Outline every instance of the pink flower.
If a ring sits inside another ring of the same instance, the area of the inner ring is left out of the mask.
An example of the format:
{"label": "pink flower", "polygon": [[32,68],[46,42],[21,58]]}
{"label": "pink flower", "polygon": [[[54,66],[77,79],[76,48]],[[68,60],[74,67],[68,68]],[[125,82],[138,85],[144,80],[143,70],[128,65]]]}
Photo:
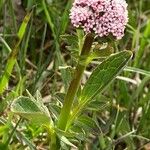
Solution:
{"label": "pink flower", "polygon": [[125,27],[128,21],[128,17],[127,4],[125,0],[75,0],[73,4],[73,6],[71,10],[70,17],[73,26],[78,27],[82,27],[86,33],[90,33],[92,32],[101,37],[112,35],[118,39],[120,39],[123,37],[124,33]]}

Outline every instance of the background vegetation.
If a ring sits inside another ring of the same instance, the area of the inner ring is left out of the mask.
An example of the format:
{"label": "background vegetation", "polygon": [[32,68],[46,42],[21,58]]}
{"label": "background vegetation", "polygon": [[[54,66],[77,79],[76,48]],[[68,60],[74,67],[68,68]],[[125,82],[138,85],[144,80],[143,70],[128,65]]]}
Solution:
{"label": "background vegetation", "polygon": [[[71,66],[75,66],[76,62],[76,45],[77,37],[68,36],[76,33],[70,24],[69,15],[69,11],[73,1],[61,0],[45,0],[41,1],[31,0],[0,0],[0,85],[0,145],[3,150],[5,145],[9,145],[10,149],[37,149],[39,150],[48,149],[48,144],[47,135],[44,129],[18,117],[11,114],[10,109],[10,105],[15,98],[22,95],[27,95],[26,88],[34,96],[36,91],[40,91],[43,101],[53,115],[57,117],[59,110],[58,103],[62,103],[63,94],[67,89],[72,73]],[[130,50],[134,53],[133,58],[124,70],[103,93],[97,97],[95,103],[92,103],[90,109],[84,112],[90,117],[81,116],[76,124],[76,129],[83,133],[76,137],[80,142],[76,144],[75,138],[72,142],[80,149],[87,149],[91,150],[102,149],[114,149],[118,150],[129,149],[133,150],[150,149],[150,0],[128,0],[129,20],[125,35],[123,39],[112,44],[114,53],[125,49]],[[83,82],[84,83],[92,70],[99,62],[93,60],[84,75]],[[64,149],[69,149],[69,146],[62,144]],[[7,87],[4,92],[3,87]]]}

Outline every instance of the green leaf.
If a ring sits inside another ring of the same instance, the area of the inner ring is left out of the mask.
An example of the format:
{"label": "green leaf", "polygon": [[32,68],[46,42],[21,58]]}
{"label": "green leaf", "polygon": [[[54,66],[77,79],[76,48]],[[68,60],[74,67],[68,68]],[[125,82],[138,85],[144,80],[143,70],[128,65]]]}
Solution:
{"label": "green leaf", "polygon": [[138,67],[138,65],[142,62],[140,60],[143,56],[145,48],[148,42],[148,38],[150,38],[150,19],[146,21],[148,22],[147,23],[145,29],[143,33],[143,36],[141,40],[140,41],[140,45],[139,49],[136,54],[135,56],[134,67]]}
{"label": "green leaf", "polygon": [[74,108],[69,120],[67,124],[67,128],[69,127],[74,120],[79,114],[85,106],[88,103],[92,101],[94,97],[102,92],[113,80],[123,69],[126,65],[127,63],[130,59],[132,55],[132,52],[130,51],[124,51],[111,55],[105,60],[95,69],[86,83],[81,93],[79,101],[80,101],[78,105]]}
{"label": "green leaf", "polygon": [[60,33],[63,34],[65,33],[65,31],[67,28],[69,21],[69,15],[68,11],[70,10],[72,3],[72,1],[68,1],[66,5],[65,9],[62,15],[61,20]]}
{"label": "green leaf", "polygon": [[109,58],[104,61],[95,69],[86,83],[81,93],[80,101],[85,103],[91,100],[98,94],[103,91],[106,86],[120,73],[127,63],[131,57],[132,55],[131,51],[124,51],[111,55]]}
{"label": "green leaf", "polygon": [[113,54],[114,50],[114,49],[111,45],[103,44],[103,45],[95,43],[97,44],[93,45],[94,46],[93,51],[90,55],[89,57],[92,59],[101,58],[105,58],[112,54]]}
{"label": "green leaf", "polygon": [[4,72],[1,78],[0,79],[0,95],[3,94],[4,91],[8,84],[9,80],[10,77],[14,66],[16,62],[16,60],[19,50],[20,42],[21,44],[24,35],[26,31],[27,26],[31,16],[32,12],[30,13],[28,13],[25,17],[20,27],[17,35],[18,39],[16,43],[14,48],[12,50],[8,58]]}
{"label": "green leaf", "polygon": [[80,116],[76,121],[75,124],[80,127],[83,128],[81,129],[85,131],[83,132],[87,132],[87,133],[95,128],[96,126],[95,122],[92,118],[85,115]]}
{"label": "green leaf", "polygon": [[68,140],[65,136],[60,136],[62,137],[59,137],[61,141],[62,142],[68,145],[69,146],[70,146],[76,149],[77,147]]}
{"label": "green leaf", "polygon": [[56,38],[55,29],[55,25],[53,24],[52,17],[51,17],[47,7],[47,2],[44,0],[42,2],[42,4],[46,18],[49,25],[52,31],[52,36],[53,34],[54,39],[58,39]]}
{"label": "green leaf", "polygon": [[123,70],[130,72],[134,72],[142,75],[149,76],[150,78],[150,71],[145,70],[133,67],[125,67],[125,69]]}
{"label": "green leaf", "polygon": [[12,105],[11,106],[11,111],[16,114],[20,115],[20,116],[29,120],[33,123],[38,125],[42,125],[49,124],[51,120],[50,117],[47,107],[42,103],[37,100],[22,96],[19,97],[13,101]]}

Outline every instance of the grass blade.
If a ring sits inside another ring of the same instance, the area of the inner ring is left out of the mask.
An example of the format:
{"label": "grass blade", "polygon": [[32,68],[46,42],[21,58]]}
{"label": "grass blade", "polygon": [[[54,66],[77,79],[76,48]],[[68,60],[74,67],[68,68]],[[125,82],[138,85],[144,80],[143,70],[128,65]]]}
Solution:
{"label": "grass blade", "polygon": [[0,96],[3,93],[9,81],[9,79],[11,75],[14,65],[16,61],[17,56],[19,49],[19,47],[25,33],[27,25],[30,19],[31,15],[31,13],[28,13],[25,17],[21,25],[17,35],[18,39],[14,48],[10,54],[8,59],[7,62],[4,73],[1,78],[0,81]]}

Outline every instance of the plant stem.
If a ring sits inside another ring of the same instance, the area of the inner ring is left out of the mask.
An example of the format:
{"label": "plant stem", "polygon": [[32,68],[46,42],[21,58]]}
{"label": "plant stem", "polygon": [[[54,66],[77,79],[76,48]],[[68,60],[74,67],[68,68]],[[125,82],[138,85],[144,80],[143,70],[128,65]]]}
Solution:
{"label": "plant stem", "polygon": [[49,149],[52,150],[59,150],[60,146],[60,144],[57,137],[55,130],[53,127],[53,126],[50,125],[46,126],[48,125],[44,126],[47,131],[48,135],[48,138],[50,138]]}
{"label": "plant stem", "polygon": [[55,132],[53,132],[52,134],[51,132],[51,136],[50,149],[53,150],[59,150],[60,146],[58,142],[57,144],[57,137]]}
{"label": "plant stem", "polygon": [[[78,90],[82,76],[86,67],[86,63],[81,64],[80,60],[80,58],[76,67],[75,73],[72,81],[71,82],[66,95],[64,101],[63,107],[62,107],[60,115],[58,119],[58,124],[57,124],[59,129],[64,130],[66,129],[66,127],[71,110],[71,109],[76,93]],[[88,34],[85,39],[84,43],[80,56],[81,60],[83,57],[86,62],[86,58],[87,59],[90,52],[93,40],[94,39],[92,35],[90,34]]]}

